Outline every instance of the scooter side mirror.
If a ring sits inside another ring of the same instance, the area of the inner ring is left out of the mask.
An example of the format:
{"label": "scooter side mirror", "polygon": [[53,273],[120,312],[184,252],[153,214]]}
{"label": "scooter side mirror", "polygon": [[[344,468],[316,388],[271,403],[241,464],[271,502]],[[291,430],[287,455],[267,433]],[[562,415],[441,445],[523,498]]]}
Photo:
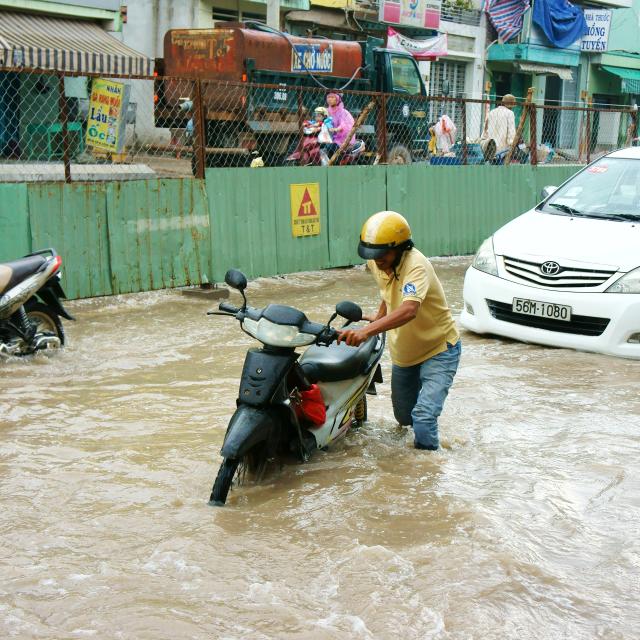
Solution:
{"label": "scooter side mirror", "polygon": [[336,310],[337,314],[351,322],[359,322],[362,318],[362,310],[360,306],[350,301],[341,301],[336,306]]}
{"label": "scooter side mirror", "polygon": [[234,269],[231,269],[226,272],[224,280],[227,285],[242,292],[247,286],[247,280],[244,274],[238,270]]}

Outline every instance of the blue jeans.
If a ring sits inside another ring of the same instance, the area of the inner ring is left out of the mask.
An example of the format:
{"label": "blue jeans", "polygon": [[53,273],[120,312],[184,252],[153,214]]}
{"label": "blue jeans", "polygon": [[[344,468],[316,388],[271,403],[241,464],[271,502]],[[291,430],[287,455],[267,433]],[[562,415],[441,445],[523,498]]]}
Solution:
{"label": "blue jeans", "polygon": [[454,345],[448,344],[447,350],[434,356],[419,364],[408,367],[392,365],[392,401],[395,419],[402,425],[413,425],[415,445],[431,449],[437,449],[439,444],[437,419],[440,415],[458,366],[461,354],[461,342],[459,341]]}

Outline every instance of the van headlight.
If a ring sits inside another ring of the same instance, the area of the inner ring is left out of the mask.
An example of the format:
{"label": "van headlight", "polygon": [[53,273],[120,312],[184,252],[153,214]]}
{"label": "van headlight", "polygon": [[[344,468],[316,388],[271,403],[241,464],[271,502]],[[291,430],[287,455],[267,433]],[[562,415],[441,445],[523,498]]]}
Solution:
{"label": "van headlight", "polygon": [[492,237],[488,237],[481,245],[475,255],[472,265],[475,268],[483,272],[496,276],[498,275],[498,271],[496,257],[494,251]]}
{"label": "van headlight", "polygon": [[609,293],[623,293],[640,294],[640,267],[639,267],[629,272],[620,278],[605,291]]}

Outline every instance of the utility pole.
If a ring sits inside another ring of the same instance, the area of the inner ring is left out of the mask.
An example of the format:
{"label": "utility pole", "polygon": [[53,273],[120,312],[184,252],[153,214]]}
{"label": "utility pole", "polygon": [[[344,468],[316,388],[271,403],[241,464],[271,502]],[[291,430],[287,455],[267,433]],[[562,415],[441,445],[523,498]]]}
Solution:
{"label": "utility pole", "polygon": [[267,0],[267,26],[276,29],[280,30],[280,0]]}

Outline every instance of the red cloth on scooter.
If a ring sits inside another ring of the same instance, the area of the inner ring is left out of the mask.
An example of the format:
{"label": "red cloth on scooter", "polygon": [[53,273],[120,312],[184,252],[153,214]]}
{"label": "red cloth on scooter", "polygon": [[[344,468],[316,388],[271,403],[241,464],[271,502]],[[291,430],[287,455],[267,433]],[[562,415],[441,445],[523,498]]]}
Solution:
{"label": "red cloth on scooter", "polygon": [[296,412],[299,418],[302,418],[317,426],[322,425],[326,419],[326,409],[320,389],[317,384],[312,384],[308,390],[300,391],[301,403],[296,406]]}

